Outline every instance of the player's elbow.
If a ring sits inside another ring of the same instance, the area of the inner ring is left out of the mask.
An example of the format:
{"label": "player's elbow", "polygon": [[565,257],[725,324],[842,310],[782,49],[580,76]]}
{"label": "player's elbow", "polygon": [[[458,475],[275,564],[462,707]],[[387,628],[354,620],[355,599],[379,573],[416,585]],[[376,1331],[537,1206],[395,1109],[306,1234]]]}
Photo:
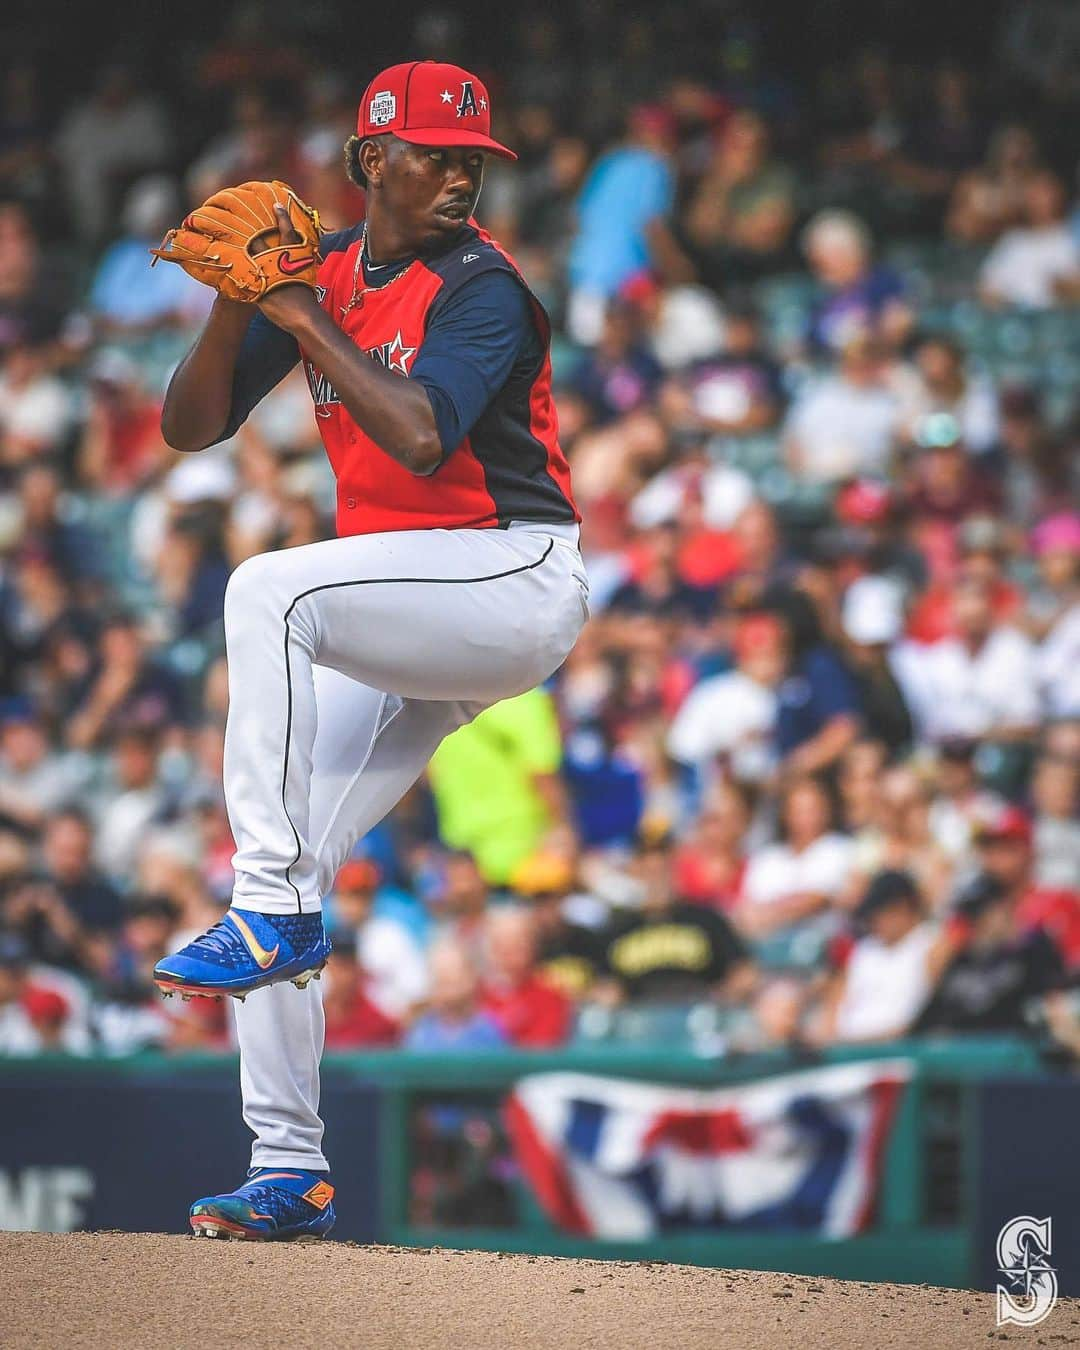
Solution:
{"label": "player's elbow", "polygon": [[408,471],[416,476],[430,476],[439,466],[443,458],[442,446],[436,431],[411,440],[407,446],[403,446],[398,459]]}
{"label": "player's elbow", "polygon": [[166,428],[163,423],[162,428],[162,437],[168,447],[173,450],[184,453],[193,453],[203,450],[213,441],[187,438],[176,432]]}
{"label": "player's elbow", "polygon": [[224,429],[224,423],[219,427],[217,435],[206,424],[196,425],[176,412],[173,406],[166,402],[161,418],[160,427],[163,440],[172,449],[180,452],[191,453],[203,450],[216,441]]}

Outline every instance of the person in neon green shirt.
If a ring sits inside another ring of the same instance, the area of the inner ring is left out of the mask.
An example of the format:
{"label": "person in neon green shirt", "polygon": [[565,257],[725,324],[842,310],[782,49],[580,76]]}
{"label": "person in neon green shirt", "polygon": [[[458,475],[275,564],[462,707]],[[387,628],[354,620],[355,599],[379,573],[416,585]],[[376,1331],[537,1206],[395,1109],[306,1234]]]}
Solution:
{"label": "person in neon green shirt", "polygon": [[535,850],[552,827],[566,817],[565,795],[558,774],[562,753],[560,732],[554,704],[549,694],[539,688],[492,706],[443,741],[429,764],[428,773],[436,805],[440,835],[447,846],[472,853],[485,879],[492,885],[506,884],[515,866]]}

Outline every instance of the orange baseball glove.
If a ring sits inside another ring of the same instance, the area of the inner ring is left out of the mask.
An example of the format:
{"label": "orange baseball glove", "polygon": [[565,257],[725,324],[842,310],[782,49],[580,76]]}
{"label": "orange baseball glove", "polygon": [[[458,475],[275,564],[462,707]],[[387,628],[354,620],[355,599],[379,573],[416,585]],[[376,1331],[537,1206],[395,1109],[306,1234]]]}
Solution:
{"label": "orange baseball glove", "polygon": [[[169,231],[158,248],[150,250],[154,258],[179,264],[190,276],[214,288],[227,299],[253,304],[281,285],[303,284],[313,288],[321,256],[319,252],[320,228],[318,212],[304,203],[286,183],[252,181],[216,193],[186,217],[181,227]],[[276,205],[286,209],[295,242],[282,243],[282,229],[274,209]]]}

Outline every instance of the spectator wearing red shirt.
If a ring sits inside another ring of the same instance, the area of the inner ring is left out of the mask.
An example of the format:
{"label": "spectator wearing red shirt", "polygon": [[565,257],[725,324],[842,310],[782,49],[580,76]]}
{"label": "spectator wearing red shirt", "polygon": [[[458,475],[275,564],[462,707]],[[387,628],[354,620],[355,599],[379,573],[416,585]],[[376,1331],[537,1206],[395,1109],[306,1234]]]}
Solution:
{"label": "spectator wearing red shirt", "polygon": [[393,1045],[399,1040],[400,1029],[397,1023],[385,1015],[367,995],[364,986],[364,973],[358,961],[355,937],[351,934],[334,933],[333,949],[327,963],[324,1003],[326,1022],[325,1046],[329,1050],[346,1050]]}
{"label": "spectator wearing red shirt", "polygon": [[1039,886],[1034,879],[1035,852],[1033,827],[1030,818],[1016,806],[1004,806],[989,811],[976,827],[975,840],[980,865],[983,871],[1004,887],[1016,907],[1016,921],[1019,931],[1041,929],[1053,940],[1070,971],[1080,969],[1080,890],[1073,888],[1054,888]]}
{"label": "spectator wearing red shirt", "polygon": [[674,865],[675,887],[684,899],[728,912],[738,904],[747,864],[744,845],[751,818],[750,803],[745,789],[730,781],[723,781],[713,789],[685,845],[677,852]]}
{"label": "spectator wearing red shirt", "polygon": [[741,554],[734,536],[729,530],[716,528],[711,524],[706,507],[705,486],[702,476],[687,482],[683,505],[678,517],[678,524],[682,537],[678,552],[679,575],[688,584],[696,589],[706,591],[728,580],[741,566]]}
{"label": "spectator wearing red shirt", "polygon": [[571,1001],[537,972],[537,934],[534,915],[515,907],[501,907],[491,911],[486,923],[486,967],[481,1004],[495,1019],[512,1045],[528,1048],[545,1048],[557,1046],[565,1042],[570,1032],[572,1007]]}
{"label": "spectator wearing red shirt", "polygon": [[89,399],[86,422],[77,457],[79,475],[85,486],[104,495],[123,496],[145,484],[171,461],[172,453],[164,441],[160,430],[161,402],[145,390],[137,363],[120,351],[107,349],[100,352],[89,371]]}
{"label": "spectator wearing red shirt", "polygon": [[711,618],[715,600],[714,588],[693,586],[683,574],[681,567],[682,534],[672,521],[640,533],[629,553],[631,578],[617,589],[610,599],[611,615],[626,622],[648,616],[667,622],[706,622]]}
{"label": "spectator wearing red shirt", "polygon": [[1004,526],[991,516],[973,516],[964,521],[957,538],[962,559],[955,573],[939,576],[914,606],[908,621],[908,635],[916,641],[928,643],[956,633],[953,617],[953,595],[957,580],[972,581],[987,587],[995,620],[1001,623],[1014,622],[1021,613],[1025,599],[1024,592],[1009,580],[1005,570],[1006,542]]}

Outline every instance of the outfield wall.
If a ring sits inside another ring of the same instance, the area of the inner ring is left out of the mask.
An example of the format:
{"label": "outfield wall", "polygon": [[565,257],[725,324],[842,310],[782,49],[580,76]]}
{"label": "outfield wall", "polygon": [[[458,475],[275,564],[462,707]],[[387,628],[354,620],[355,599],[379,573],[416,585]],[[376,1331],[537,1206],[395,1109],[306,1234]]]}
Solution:
{"label": "outfield wall", "polygon": [[[722,1228],[673,1228],[645,1242],[601,1241],[560,1233],[516,1174],[498,1127],[507,1092],[526,1075],[560,1070],[675,1086],[707,1087],[756,1082],[808,1065],[777,1054],[712,1061],[676,1052],[607,1047],[539,1054],[495,1053],[461,1059],[384,1053],[326,1058],[323,1103],[340,1215],[336,1236],[345,1239],[673,1261],[990,1288],[995,1284],[994,1237],[1003,1222],[1017,1214],[1054,1215],[1054,1251],[1062,1292],[1080,1293],[1080,1079],[1047,1073],[1024,1042],[972,1040],[832,1052],[817,1063],[906,1059],[913,1066],[887,1140],[874,1218],[868,1231],[839,1241],[793,1231],[724,1232]],[[185,1231],[187,1206],[199,1195],[236,1183],[246,1166],[249,1137],[240,1117],[235,1061],[229,1057],[153,1057],[126,1060],[0,1061],[0,1229]]]}

